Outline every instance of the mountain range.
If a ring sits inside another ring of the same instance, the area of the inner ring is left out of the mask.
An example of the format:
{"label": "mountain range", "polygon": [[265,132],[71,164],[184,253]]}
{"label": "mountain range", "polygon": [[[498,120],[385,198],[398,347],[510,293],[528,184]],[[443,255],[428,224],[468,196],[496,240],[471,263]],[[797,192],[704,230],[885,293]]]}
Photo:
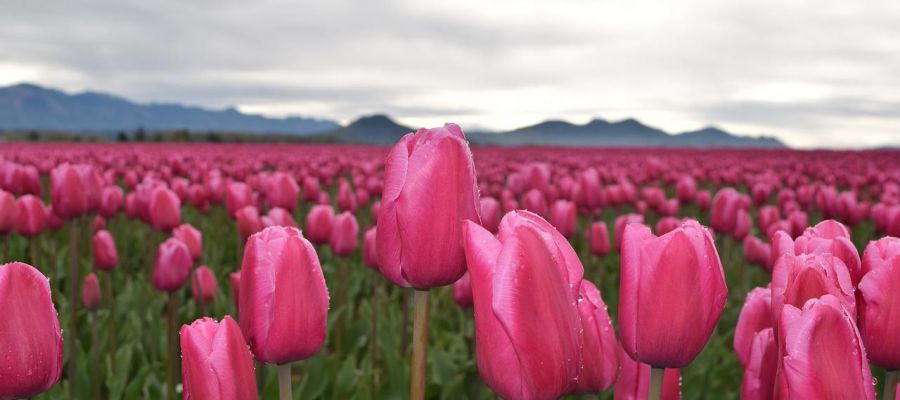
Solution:
{"label": "mountain range", "polygon": [[[202,132],[232,132],[236,133],[294,135],[350,143],[390,145],[414,129],[399,124],[386,115],[380,114],[362,117],[343,127],[333,120],[299,117],[277,118],[242,113],[234,108],[218,110],[175,104],[140,104],[121,97],[90,91],[74,94],[30,84],[20,84],[0,88],[0,131],[56,131],[78,133],[110,133],[135,130],[139,127],[151,132],[158,131],[188,130]],[[569,146],[664,147],[754,147],[777,148],[786,146],[778,140],[770,137],[739,136],[714,127],[674,134],[645,125],[634,119],[615,121],[595,119],[583,125],[557,120],[551,120],[505,132],[468,132],[467,137],[473,144],[505,146],[540,145]]]}

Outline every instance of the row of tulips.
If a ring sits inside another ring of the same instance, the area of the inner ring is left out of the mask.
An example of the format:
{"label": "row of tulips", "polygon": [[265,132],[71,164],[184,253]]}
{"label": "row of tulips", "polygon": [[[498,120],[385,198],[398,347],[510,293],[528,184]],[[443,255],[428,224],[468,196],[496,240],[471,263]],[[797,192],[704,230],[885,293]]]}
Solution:
{"label": "row of tulips", "polygon": [[[460,305],[474,307],[474,352],[479,374],[488,387],[503,398],[541,399],[614,390],[617,398],[679,398],[679,370],[691,364],[713,336],[727,300],[726,276],[713,234],[743,243],[746,259],[773,273],[771,286],[751,290],[734,334],[734,347],[744,369],[743,398],[873,398],[869,361],[893,371],[889,337],[892,324],[890,276],[883,266],[897,264],[896,238],[870,243],[861,260],[846,226],[831,219],[808,229],[810,215],[837,218],[851,226],[872,223],[877,231],[894,234],[900,224],[900,188],[894,154],[875,153],[864,166],[852,156],[837,159],[833,170],[821,162],[793,175],[752,164],[745,169],[725,168],[724,156],[701,166],[679,151],[666,161],[648,153],[640,165],[612,157],[607,169],[591,154],[571,159],[546,150],[479,150],[474,158],[460,129],[452,124],[406,135],[386,156],[380,149],[347,147],[357,158],[326,151],[311,162],[267,156],[231,164],[218,147],[168,153],[165,146],[152,156],[126,152],[119,159],[87,147],[41,149],[57,157],[38,157],[32,149],[1,163],[0,232],[29,238],[32,263],[38,266],[40,233],[69,224],[71,270],[66,274],[69,315],[77,315],[80,303],[91,315],[92,338],[97,338],[93,312],[113,299],[112,272],[119,263],[116,242],[105,226],[122,212],[164,234],[146,278],[168,298],[168,398],[176,396],[179,369],[185,398],[256,398],[254,362],[278,365],[278,379],[283,399],[292,396],[291,363],[313,357],[326,344],[329,320],[338,335],[348,316],[329,319],[329,308],[349,303],[348,260],[359,247],[360,216],[367,225],[362,240],[362,260],[399,288],[409,288],[414,306],[410,366],[410,398],[426,398],[430,300],[434,288],[454,284],[453,297]],[[0,370],[11,383],[1,398],[32,396],[56,385],[66,359],[69,377],[75,375],[72,351],[63,358],[62,335],[45,278],[34,268],[20,262],[4,265],[0,295],[15,315],[0,339],[0,350],[11,349]],[[181,366],[178,362],[180,291],[190,279],[192,296],[200,308],[213,301],[218,288],[214,271],[203,261],[203,233],[183,220],[184,203],[205,214],[221,204],[230,219],[242,262],[230,276],[237,313],[217,321],[204,317],[180,328]],[[599,257],[621,254],[617,306],[619,339],[598,286],[589,280],[573,242]],[[81,280],[79,237],[90,236],[93,264],[110,278],[104,286],[93,272]],[[324,250],[339,259],[340,271],[329,291],[319,253]],[[611,236],[601,213],[619,209]],[[690,210],[708,214],[712,231],[691,218]],[[42,174],[49,175],[50,202],[43,203]],[[69,318],[68,338],[78,338],[77,318]],[[886,392],[893,392],[893,372],[887,378]],[[304,233],[294,217],[305,213]],[[499,156],[475,163],[478,154]],[[54,324],[27,315],[48,315]],[[583,240],[575,234],[586,219]],[[108,324],[114,350],[115,325]],[[656,219],[655,232],[643,223]],[[46,285],[27,285],[37,277]],[[148,234],[150,245],[161,237]]]}

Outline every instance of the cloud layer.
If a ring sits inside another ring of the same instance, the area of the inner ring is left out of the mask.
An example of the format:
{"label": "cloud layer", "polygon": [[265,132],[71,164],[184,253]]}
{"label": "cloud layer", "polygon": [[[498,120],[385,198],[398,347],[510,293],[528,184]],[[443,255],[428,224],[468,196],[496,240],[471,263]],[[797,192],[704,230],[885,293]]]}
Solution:
{"label": "cloud layer", "polygon": [[6,4],[0,16],[0,84],[31,81],[74,91],[88,89],[107,91],[143,101],[176,101],[213,107],[238,106],[241,110],[275,115],[298,114],[348,120],[365,113],[388,112],[409,125],[432,126],[451,120],[470,128],[508,129],[554,117],[583,122],[595,117],[615,119],[632,116],[670,131],[697,129],[710,123],[748,134],[770,133],[797,147],[856,147],[900,144],[900,3],[892,0],[854,1],[663,1],[601,2],[584,0],[550,1],[334,1],[54,1],[33,0]]}

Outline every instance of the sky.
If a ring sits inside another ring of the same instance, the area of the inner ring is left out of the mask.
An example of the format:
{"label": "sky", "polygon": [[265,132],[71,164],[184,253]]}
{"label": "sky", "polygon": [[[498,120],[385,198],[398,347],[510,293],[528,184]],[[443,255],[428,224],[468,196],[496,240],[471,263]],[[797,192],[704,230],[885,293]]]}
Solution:
{"label": "sky", "polygon": [[215,0],[173,1],[93,0],[77,1],[5,0],[0,13],[0,85],[29,82],[71,91],[92,90],[112,93],[142,102],[175,102],[217,108],[235,106],[241,111],[276,116],[297,115],[330,118],[346,123],[364,114],[387,113],[407,126],[436,126],[455,121],[467,129],[506,130],[557,118],[583,124],[593,118],[616,120],[631,117],[673,133],[714,125],[738,134],[775,136],[793,147],[856,148],[900,144],[900,1],[698,0],[560,0],[430,1],[412,0],[330,1]]}

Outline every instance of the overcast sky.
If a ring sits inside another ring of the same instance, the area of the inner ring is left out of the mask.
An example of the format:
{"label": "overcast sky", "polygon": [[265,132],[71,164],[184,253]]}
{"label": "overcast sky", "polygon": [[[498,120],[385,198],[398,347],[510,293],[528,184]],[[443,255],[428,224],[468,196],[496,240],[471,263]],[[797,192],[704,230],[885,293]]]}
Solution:
{"label": "overcast sky", "polygon": [[345,123],[361,115],[384,111],[410,126],[435,126],[452,120],[466,128],[509,129],[551,118],[583,123],[595,117],[615,120],[630,117],[674,133],[714,124],[739,134],[771,134],[796,147],[861,147],[900,143],[900,1],[688,0],[486,1],[482,0],[428,1],[227,1],[75,1],[11,0],[0,9],[0,85],[26,81],[73,91],[88,89],[114,93],[143,102],[178,102],[221,108],[232,104],[243,111],[277,116],[300,115],[333,118]]}

